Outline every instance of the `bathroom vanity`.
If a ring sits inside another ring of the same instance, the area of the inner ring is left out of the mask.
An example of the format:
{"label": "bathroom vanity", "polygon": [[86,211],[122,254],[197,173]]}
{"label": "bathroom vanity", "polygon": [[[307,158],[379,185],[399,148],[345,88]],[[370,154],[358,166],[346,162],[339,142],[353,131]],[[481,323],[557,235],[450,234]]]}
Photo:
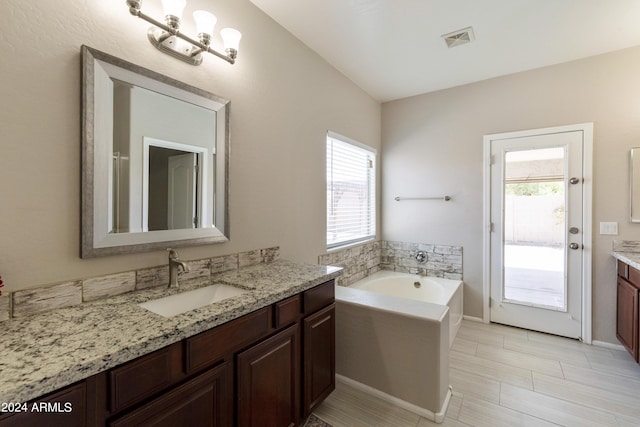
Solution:
{"label": "bathroom vanity", "polygon": [[629,352],[637,362],[639,362],[640,328],[639,302],[640,288],[640,254],[632,253],[614,253],[613,255],[617,260],[617,306],[616,335],[618,339]]}
{"label": "bathroom vanity", "polygon": [[[147,316],[153,320],[144,326],[155,326],[159,329],[148,333],[149,342],[166,337],[166,345],[152,351],[136,350],[136,324],[118,332],[131,338],[120,341],[113,354],[92,351],[94,360],[83,367],[84,355],[79,351],[74,367],[65,367],[63,362],[57,368],[61,380],[70,384],[23,403],[30,390],[38,387],[34,378],[11,392],[9,379],[0,383],[0,400],[15,404],[2,409],[12,412],[0,416],[0,426],[40,425],[179,426],[207,425],[216,426],[297,426],[335,389],[335,328],[334,279],[340,272],[336,267],[308,266],[283,278],[283,272],[295,264],[276,262],[272,265],[241,269],[227,276],[228,282],[241,281],[254,286],[252,291],[229,300],[225,307],[210,307],[170,318],[163,318],[134,305],[149,297],[132,295],[108,304],[133,311],[130,320]],[[175,341],[176,327],[183,331],[207,322],[213,322],[214,326]],[[80,375],[83,370],[100,370],[78,381],[70,382],[73,377]],[[117,363],[122,354],[141,353],[124,363]],[[102,326],[95,324],[94,340],[100,340]],[[55,355],[43,355],[43,362],[55,360]],[[270,272],[275,274],[271,286],[266,286]],[[86,317],[88,308],[80,308],[81,316]],[[91,331],[86,331],[83,340],[91,338]],[[105,320],[116,319],[112,312]],[[229,312],[234,319],[224,320]],[[22,367],[38,371],[38,367]],[[101,310],[100,303],[92,309]],[[93,368],[97,364],[107,368]],[[73,376],[68,370],[76,370]]]}

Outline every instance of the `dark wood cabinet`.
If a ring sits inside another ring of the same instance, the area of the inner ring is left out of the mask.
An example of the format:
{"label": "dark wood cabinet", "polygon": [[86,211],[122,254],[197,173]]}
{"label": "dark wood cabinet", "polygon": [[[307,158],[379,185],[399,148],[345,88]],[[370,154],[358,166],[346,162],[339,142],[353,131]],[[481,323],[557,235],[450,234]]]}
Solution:
{"label": "dark wood cabinet", "polygon": [[303,417],[307,417],[335,388],[335,303],[304,319],[303,324],[303,365],[304,369],[303,412]]}
{"label": "dark wood cabinet", "polygon": [[640,354],[639,349],[640,339],[639,335],[640,331],[639,299],[640,293],[640,271],[620,261],[618,261],[616,325],[616,335],[618,339],[634,358],[638,363]]}
{"label": "dark wood cabinet", "polygon": [[186,354],[186,367],[187,373],[191,374],[229,357],[240,349],[252,344],[266,336],[272,331],[271,322],[271,307],[265,307],[222,325],[185,340]]}
{"label": "dark wood cabinet", "polygon": [[277,427],[296,426],[299,421],[299,412],[300,380],[299,369],[300,363],[299,328],[298,324],[294,324],[270,338],[238,354],[237,359],[237,425],[241,427]]}
{"label": "dark wood cabinet", "polygon": [[168,388],[184,378],[182,343],[179,342],[113,369],[108,372],[109,384],[109,409],[111,413],[116,414],[151,396]]}
{"label": "dark wood cabinet", "polygon": [[294,426],[307,417],[335,388],[335,295],[334,282],[331,281],[274,304],[274,325],[276,329],[291,325],[272,337],[239,354],[237,358],[237,426],[268,426],[277,427]]}
{"label": "dark wood cabinet", "polygon": [[[335,387],[335,361],[334,280],[315,287],[148,354],[28,403],[29,412],[0,414],[0,426],[93,426],[106,425],[114,427],[133,426],[202,426],[228,427],[233,426],[296,427]],[[50,412],[33,412],[32,407],[42,404]]]}
{"label": "dark wood cabinet", "polygon": [[638,359],[638,289],[623,278],[618,278],[617,283],[617,323],[616,334],[619,341],[623,344],[636,360]]}
{"label": "dark wood cabinet", "polygon": [[300,320],[302,312],[301,305],[301,295],[295,295],[294,297],[290,297],[275,304],[274,317],[274,327],[277,329],[287,326]]}
{"label": "dark wood cabinet", "polygon": [[204,373],[190,380],[129,413],[112,421],[108,425],[112,427],[144,427],[148,426],[161,427],[191,427],[195,426],[208,427],[218,427],[228,425],[227,417],[230,413],[232,407],[229,394],[226,386],[230,372],[228,363],[223,364]]}

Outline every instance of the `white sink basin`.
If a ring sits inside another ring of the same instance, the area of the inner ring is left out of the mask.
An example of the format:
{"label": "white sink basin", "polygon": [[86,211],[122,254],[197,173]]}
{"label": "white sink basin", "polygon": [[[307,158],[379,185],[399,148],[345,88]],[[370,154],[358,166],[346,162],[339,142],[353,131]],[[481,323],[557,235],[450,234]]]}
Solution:
{"label": "white sink basin", "polygon": [[139,304],[143,308],[165,317],[170,317],[190,311],[217,302],[246,293],[247,290],[241,289],[223,284],[216,284],[165,297]]}

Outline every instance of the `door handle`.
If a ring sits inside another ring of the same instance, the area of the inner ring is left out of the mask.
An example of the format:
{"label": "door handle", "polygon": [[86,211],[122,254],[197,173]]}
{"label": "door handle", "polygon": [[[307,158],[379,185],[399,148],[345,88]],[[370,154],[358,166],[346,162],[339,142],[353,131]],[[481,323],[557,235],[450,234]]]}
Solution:
{"label": "door handle", "polygon": [[571,243],[569,246],[570,249],[575,250],[579,249],[581,245],[580,245],[577,243]]}
{"label": "door handle", "polygon": [[576,177],[573,177],[569,179],[569,183],[574,185],[579,183],[580,181],[580,179]]}

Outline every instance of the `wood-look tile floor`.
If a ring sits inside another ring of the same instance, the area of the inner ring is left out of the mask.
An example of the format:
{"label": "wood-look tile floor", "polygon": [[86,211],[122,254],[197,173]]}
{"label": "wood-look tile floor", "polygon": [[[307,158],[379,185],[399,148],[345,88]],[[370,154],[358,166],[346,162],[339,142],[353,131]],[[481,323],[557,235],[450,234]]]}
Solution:
{"label": "wood-look tile floor", "polygon": [[[571,426],[640,426],[640,368],[626,351],[587,345],[577,341],[495,324],[484,324],[465,320],[450,351],[450,381],[454,393],[442,426]],[[336,389],[316,411],[316,415],[335,427],[352,426],[373,426],[422,427],[438,425],[419,416],[339,383]]]}

